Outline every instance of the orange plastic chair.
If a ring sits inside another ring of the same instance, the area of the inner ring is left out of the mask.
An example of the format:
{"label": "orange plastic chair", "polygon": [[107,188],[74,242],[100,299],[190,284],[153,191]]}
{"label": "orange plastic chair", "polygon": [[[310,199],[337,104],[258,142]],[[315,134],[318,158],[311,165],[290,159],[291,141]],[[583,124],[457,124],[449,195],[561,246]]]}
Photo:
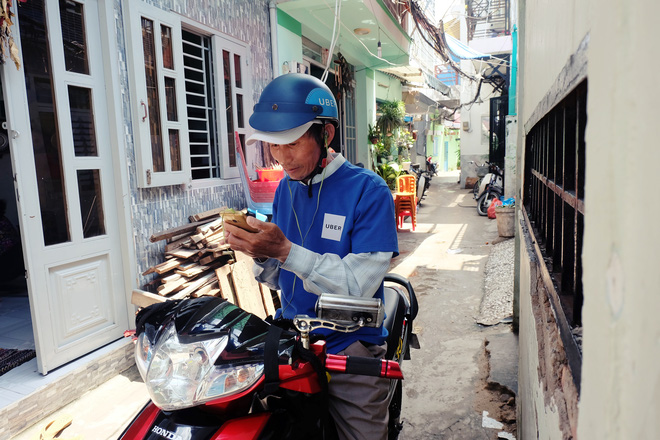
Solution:
{"label": "orange plastic chair", "polygon": [[397,177],[397,192],[402,193],[409,193],[416,194],[416,176],[408,174],[404,174]]}
{"label": "orange plastic chair", "polygon": [[412,227],[412,231],[415,231],[416,223],[416,210],[415,195],[410,193],[397,193],[395,196],[395,211],[398,230],[403,227],[404,218],[407,216],[411,218]]}

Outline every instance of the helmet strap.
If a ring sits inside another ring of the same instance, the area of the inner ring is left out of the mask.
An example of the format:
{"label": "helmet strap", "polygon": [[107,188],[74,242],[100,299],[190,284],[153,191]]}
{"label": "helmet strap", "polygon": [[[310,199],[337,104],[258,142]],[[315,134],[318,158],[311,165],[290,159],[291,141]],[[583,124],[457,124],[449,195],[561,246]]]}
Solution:
{"label": "helmet strap", "polygon": [[307,176],[299,181],[307,185],[308,189],[308,197],[312,199],[312,184],[314,176],[322,173],[324,169],[327,165],[328,147],[328,137],[327,132],[325,129],[325,124],[324,122],[323,135],[323,144],[321,147],[321,152],[318,163],[314,170]]}

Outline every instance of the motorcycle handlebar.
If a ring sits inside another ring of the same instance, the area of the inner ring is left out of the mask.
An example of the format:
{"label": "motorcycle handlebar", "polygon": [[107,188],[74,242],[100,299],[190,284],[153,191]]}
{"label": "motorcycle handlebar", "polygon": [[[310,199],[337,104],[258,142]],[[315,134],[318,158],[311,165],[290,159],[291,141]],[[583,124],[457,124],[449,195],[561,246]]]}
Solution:
{"label": "motorcycle handlebar", "polygon": [[394,361],[364,357],[336,355],[328,354],[326,360],[326,370],[331,371],[352,374],[379,377],[393,379],[403,379],[403,375],[399,363]]}

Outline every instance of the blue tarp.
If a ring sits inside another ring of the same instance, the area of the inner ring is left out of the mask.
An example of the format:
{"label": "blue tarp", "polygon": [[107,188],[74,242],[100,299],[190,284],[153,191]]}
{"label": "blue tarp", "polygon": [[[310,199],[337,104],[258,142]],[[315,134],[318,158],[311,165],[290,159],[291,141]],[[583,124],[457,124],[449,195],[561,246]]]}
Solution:
{"label": "blue tarp", "polygon": [[453,54],[459,58],[464,59],[474,59],[487,58],[491,55],[484,54],[476,51],[464,44],[460,41],[456,39],[445,33],[445,38],[448,46],[450,50]]}

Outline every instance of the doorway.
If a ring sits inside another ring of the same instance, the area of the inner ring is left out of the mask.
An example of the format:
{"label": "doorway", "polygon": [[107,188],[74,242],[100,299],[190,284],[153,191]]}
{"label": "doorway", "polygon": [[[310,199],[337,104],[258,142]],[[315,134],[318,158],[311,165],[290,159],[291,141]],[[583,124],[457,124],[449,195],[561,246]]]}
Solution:
{"label": "doorway", "polygon": [[18,209],[16,202],[13,170],[9,145],[9,137],[6,128],[6,117],[3,85],[0,78],[0,265],[2,276],[0,276],[0,349],[34,349],[34,338],[30,313],[21,237],[19,224]]}
{"label": "doorway", "polygon": [[112,144],[108,100],[112,93],[103,60],[104,56],[100,33],[86,30],[100,28],[99,0],[58,1],[33,0],[21,5],[14,23],[13,35],[18,45],[22,64],[20,69],[5,65],[0,70],[5,87],[4,96],[13,174],[9,173],[20,197],[15,197],[25,257],[27,286],[38,370],[43,374],[121,338],[129,320],[118,218],[116,158],[112,153],[119,147]]}

